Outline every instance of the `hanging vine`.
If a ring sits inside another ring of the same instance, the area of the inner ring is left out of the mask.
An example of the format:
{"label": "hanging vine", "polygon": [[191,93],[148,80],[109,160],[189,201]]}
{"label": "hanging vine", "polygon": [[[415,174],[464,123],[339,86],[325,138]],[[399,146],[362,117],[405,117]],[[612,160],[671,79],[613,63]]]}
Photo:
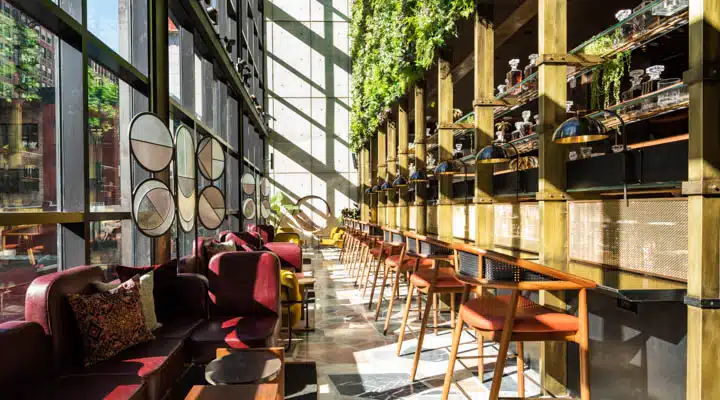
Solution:
{"label": "hanging vine", "polygon": [[353,62],[351,79],[352,89],[352,108],[350,146],[356,152],[366,141],[372,138],[388,106],[406,93],[408,87],[419,79],[433,63],[437,49],[444,45],[447,37],[455,32],[455,24],[458,19],[470,17],[474,9],[475,0],[355,0],[352,5],[351,38],[350,54]]}

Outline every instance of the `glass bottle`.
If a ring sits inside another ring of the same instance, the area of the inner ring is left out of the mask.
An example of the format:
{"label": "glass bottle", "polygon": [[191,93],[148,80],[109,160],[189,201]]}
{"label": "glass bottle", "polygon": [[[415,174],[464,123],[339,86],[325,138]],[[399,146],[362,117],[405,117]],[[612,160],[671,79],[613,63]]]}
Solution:
{"label": "glass bottle", "polygon": [[633,99],[642,95],[642,79],[645,74],[645,70],[641,69],[636,69],[629,72],[631,88],[622,93],[621,98],[623,102]]}
{"label": "glass bottle", "polygon": [[521,124],[520,135],[520,137],[524,137],[532,134],[533,132],[533,125],[530,121],[531,115],[532,115],[531,111],[527,110],[526,110],[521,113],[523,120]]}
{"label": "glass bottle", "polygon": [[496,130],[497,128],[496,135],[496,141],[500,143],[504,143],[506,141],[505,138],[505,133],[507,125],[507,121],[502,121],[495,124]]}
{"label": "glass bottle", "polygon": [[688,0],[665,0],[652,8],[652,15],[667,17],[669,17],[684,9],[688,7]]}
{"label": "glass bottle", "polygon": [[498,95],[503,95],[505,93],[506,85],[497,85]]}
{"label": "glass bottle", "polygon": [[[633,28],[632,23],[624,23],[619,28],[622,34],[620,37],[616,36],[613,37],[614,44],[617,46],[624,40],[630,36],[633,32]],[[616,12],[615,17],[619,23],[625,20],[632,14],[632,10],[628,9],[623,9]]]}
{"label": "glass bottle", "polygon": [[[655,16],[652,10],[647,10],[642,13],[635,16],[632,21],[633,31],[635,35],[643,33],[650,26],[659,18]],[[643,0],[640,4],[633,9],[633,14],[644,8],[655,0]]]}
{"label": "glass bottle", "polygon": [[[511,88],[521,82],[523,78],[522,73],[518,68],[520,61],[519,59],[512,59],[508,62],[512,69],[506,74],[508,87]],[[514,95],[519,93],[519,88],[518,88],[509,93]]]}
{"label": "glass bottle", "polygon": [[539,114],[535,114],[533,117],[533,118],[535,122],[532,129],[533,133],[537,133],[539,132],[540,116]]}
{"label": "glass bottle", "polygon": [[526,79],[531,75],[537,71],[537,69],[536,62],[539,56],[538,54],[531,54],[528,56],[529,62],[525,67],[523,76],[525,80]]}
{"label": "glass bottle", "polygon": [[516,140],[522,137],[522,130],[523,122],[519,121],[520,122],[515,122],[515,130],[511,132],[511,134],[512,140]]}
{"label": "glass bottle", "polygon": [[[648,78],[642,85],[642,95],[646,95],[651,93],[657,90],[661,75],[665,68],[663,65],[654,65],[646,69],[646,73],[648,74]],[[651,96],[644,100],[642,106],[642,111],[647,111],[651,110],[655,108],[657,99]]]}

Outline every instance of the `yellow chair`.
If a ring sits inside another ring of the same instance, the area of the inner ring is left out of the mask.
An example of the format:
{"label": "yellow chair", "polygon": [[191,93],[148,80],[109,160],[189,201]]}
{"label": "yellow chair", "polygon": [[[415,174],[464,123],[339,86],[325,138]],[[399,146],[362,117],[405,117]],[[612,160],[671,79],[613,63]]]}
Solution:
{"label": "yellow chair", "polygon": [[341,248],[343,247],[343,237],[345,232],[343,228],[335,227],[331,231],[329,237],[320,239],[320,246],[334,247]]}
{"label": "yellow chair", "polygon": [[281,295],[281,300],[283,307],[282,311],[283,315],[283,321],[287,321],[287,327],[289,334],[288,350],[290,348],[292,341],[292,328],[302,319],[302,304],[303,300],[300,288],[296,274],[292,271],[288,270],[280,270],[280,283],[282,288]]}
{"label": "yellow chair", "polygon": [[280,233],[276,233],[274,238],[274,242],[287,242],[294,243],[298,245],[302,245],[301,244],[300,236],[296,233],[292,232],[284,232]]}

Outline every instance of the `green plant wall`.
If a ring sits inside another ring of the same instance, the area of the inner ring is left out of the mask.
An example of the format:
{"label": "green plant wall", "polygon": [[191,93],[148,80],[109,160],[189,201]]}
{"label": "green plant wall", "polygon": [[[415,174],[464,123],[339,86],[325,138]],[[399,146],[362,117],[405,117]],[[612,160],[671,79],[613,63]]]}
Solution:
{"label": "green plant wall", "polygon": [[444,45],[447,38],[455,33],[456,21],[470,16],[474,10],[475,0],[355,0],[352,7],[351,36],[352,41],[350,51],[353,66],[351,80],[352,85],[351,148],[355,152],[374,135],[388,106],[405,94],[409,86],[416,82],[433,63],[438,49]]}

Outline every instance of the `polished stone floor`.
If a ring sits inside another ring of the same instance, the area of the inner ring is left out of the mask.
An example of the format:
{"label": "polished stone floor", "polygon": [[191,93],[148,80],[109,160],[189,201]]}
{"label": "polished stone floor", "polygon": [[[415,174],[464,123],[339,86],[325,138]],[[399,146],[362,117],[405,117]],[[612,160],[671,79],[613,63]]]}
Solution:
{"label": "polished stone floor", "polygon": [[[436,337],[431,330],[426,335],[416,381],[409,381],[419,324],[417,312],[410,313],[412,322],[406,334],[401,357],[396,355],[397,340],[406,290],[405,284],[401,289],[402,301],[397,301],[392,311],[390,328],[386,337],[383,333],[384,311],[378,322],[374,321],[375,299],[372,311],[368,309],[369,292],[364,298],[343,265],[339,264],[337,250],[305,250],[304,256],[312,261],[305,269],[312,272],[317,281],[315,286],[316,304],[310,318],[316,322],[314,332],[295,334],[289,360],[302,361],[313,361],[317,362],[320,399],[439,399],[449,356],[451,333],[449,326],[449,314],[440,315],[447,328],[440,330]],[[455,380],[450,399],[487,399],[495,358],[485,358],[485,373],[482,382],[478,379],[476,358],[460,360],[456,363]],[[503,381],[501,396],[517,396],[515,362],[508,360]],[[462,336],[461,356],[477,355],[476,339],[467,329]],[[526,396],[538,395],[540,389],[532,382],[539,380],[532,370],[526,370]],[[485,355],[495,354],[497,345],[486,343]],[[388,308],[385,302],[383,311]]]}

